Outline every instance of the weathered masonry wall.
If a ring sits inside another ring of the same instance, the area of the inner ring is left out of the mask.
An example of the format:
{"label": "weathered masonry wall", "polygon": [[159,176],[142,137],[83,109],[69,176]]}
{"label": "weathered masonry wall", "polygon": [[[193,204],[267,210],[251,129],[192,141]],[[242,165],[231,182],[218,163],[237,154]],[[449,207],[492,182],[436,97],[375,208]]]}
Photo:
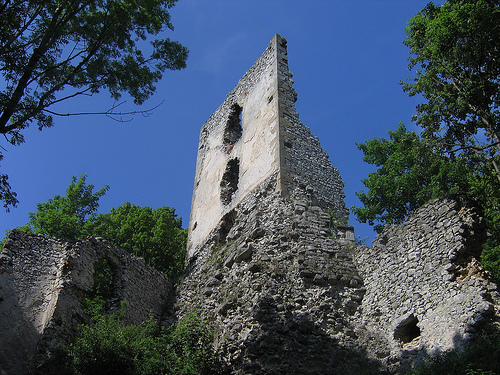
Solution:
{"label": "weathered masonry wall", "polygon": [[242,78],[234,89],[201,129],[189,230],[188,257],[193,256],[225,214],[238,205],[249,193],[270,176],[277,173],[277,190],[284,196],[289,196],[294,189],[308,187],[309,192],[314,192],[319,206],[332,209],[341,217],[347,217],[348,212],[343,201],[343,185],[338,170],[332,167],[327,155],[321,148],[318,141],[300,121],[294,105],[297,96],[292,86],[291,74],[289,70],[285,39],[276,34],[268,48]]}
{"label": "weathered masonry wall", "polygon": [[[387,342],[390,353],[402,362],[417,362],[427,355],[458,348],[475,336],[479,329],[495,312],[493,301],[496,294],[496,285],[488,281],[478,261],[481,249],[481,244],[485,237],[485,225],[477,204],[471,197],[458,195],[435,201],[421,209],[401,226],[388,226],[374,241],[372,248],[363,247],[358,249],[356,258],[357,267],[364,281],[366,290],[360,309],[360,336],[366,339],[373,335]],[[372,348],[374,352],[385,352]]]}
{"label": "weathered masonry wall", "polygon": [[281,189],[284,196],[290,196],[295,189],[297,195],[305,185],[309,192],[309,196],[313,198],[315,205],[333,211],[338,218],[348,218],[349,212],[344,202],[343,183],[338,169],[333,167],[328,154],[322,149],[318,138],[312,135],[310,129],[301,122],[294,103],[297,99],[297,94],[293,87],[292,73],[288,70],[288,61],[285,44],[278,44],[278,66],[279,98],[278,96],[280,127],[280,153]]}
{"label": "weathered masonry wall", "polygon": [[350,366],[363,365],[377,367],[376,363],[366,358],[353,335],[355,327],[353,317],[362,299],[364,289],[349,252],[350,246],[354,246],[348,234],[353,229],[339,223],[307,197],[307,191],[285,198],[277,189],[277,176],[273,175],[264,181],[223,218],[196,257],[191,259],[189,273],[178,289],[175,311],[181,315],[195,308],[207,315],[216,328],[216,345],[227,347],[229,360],[234,374],[344,374]]}
{"label": "weathered masonry wall", "polygon": [[192,308],[199,308],[212,318],[218,329],[218,344],[228,346],[228,357],[237,373],[343,373],[343,369],[363,366],[373,369],[382,366],[395,371],[417,363],[427,355],[453,348],[461,348],[495,313],[496,287],[487,280],[477,259],[484,236],[484,222],[476,203],[467,197],[458,196],[436,201],[422,209],[401,226],[389,226],[376,240],[372,248],[355,248],[353,228],[341,223],[349,215],[344,203],[343,185],[338,170],[334,168],[316,138],[300,121],[294,105],[297,98],[288,64],[285,40],[276,35],[267,49],[203,127],[201,132],[188,242],[189,272],[179,289],[175,311],[180,315]]}
{"label": "weathered masonry wall", "polygon": [[127,323],[139,323],[148,318],[151,309],[157,318],[165,311],[164,323],[172,322],[195,308],[206,314],[216,329],[216,346],[227,347],[227,360],[235,374],[320,374],[375,373],[381,369],[396,373],[416,364],[429,355],[451,349],[462,349],[487,324],[500,322],[498,291],[477,260],[486,234],[482,211],[472,198],[458,194],[434,201],[423,207],[400,226],[387,226],[374,242],[372,248],[355,246],[353,228],[346,224],[341,179],[317,140],[299,120],[294,105],[296,97],[287,64],[285,39],[275,36],[268,48],[202,128],[191,214],[187,273],[171,298],[172,286],[165,275],[147,266],[143,261],[99,238],[71,243],[12,230],[0,255],[0,374],[24,374],[23,360],[36,354],[44,358],[61,339],[76,331],[77,325],[88,320],[82,310],[81,301],[93,285],[94,265],[98,259],[107,259],[112,268],[114,297],[110,302],[112,310],[127,300],[126,319]]}
{"label": "weathered masonry wall", "polygon": [[88,317],[83,313],[81,303],[86,293],[93,288],[94,263],[100,259],[107,259],[112,269],[114,297],[110,304],[110,309],[119,309],[121,301],[126,301],[125,321],[132,324],[138,324],[148,319],[151,311],[158,319],[164,308],[167,296],[171,290],[171,284],[165,275],[146,265],[142,259],[132,256],[122,249],[112,246],[107,241],[91,238],[87,240],[72,243],[41,235],[28,234],[14,230],[9,235],[0,256],[0,375],[26,374],[26,361],[37,354],[43,359],[64,337],[76,332],[78,325],[87,321]]}
{"label": "weathered masonry wall", "polygon": [[193,254],[226,212],[230,210],[250,191],[279,168],[278,126],[279,128],[277,101],[276,46],[279,37],[277,35],[263,54],[245,74],[234,89],[201,129],[189,228],[188,257]]}

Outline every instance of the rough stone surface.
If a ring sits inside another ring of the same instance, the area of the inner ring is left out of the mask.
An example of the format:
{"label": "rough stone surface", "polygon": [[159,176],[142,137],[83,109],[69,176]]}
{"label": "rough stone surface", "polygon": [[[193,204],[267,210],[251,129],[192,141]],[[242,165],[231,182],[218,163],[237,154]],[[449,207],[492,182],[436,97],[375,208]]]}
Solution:
{"label": "rough stone surface", "polygon": [[[217,346],[227,347],[229,360],[235,372],[244,374],[287,373],[302,374],[323,373],[327,371],[338,371],[363,362],[370,364],[362,348],[356,345],[354,316],[361,302],[365,290],[350,253],[355,244],[346,238],[345,229],[352,232],[352,228],[340,225],[310,199],[295,201],[294,194],[284,199],[276,189],[276,176],[271,176],[228,214],[214,230],[200,252],[190,260],[190,272],[178,290],[176,303],[171,313],[180,316],[194,308],[203,311],[217,328]],[[304,191],[296,195],[303,198],[308,194]]]}
{"label": "rough stone surface", "polygon": [[463,346],[469,340],[474,338],[481,326],[495,314],[496,286],[489,282],[478,260],[480,255],[482,242],[486,237],[484,220],[477,203],[472,198],[465,195],[457,195],[434,201],[421,209],[400,226],[388,226],[375,240],[371,248],[363,247],[358,248],[355,257],[357,268],[365,283],[366,291],[359,313],[360,335],[366,337],[373,333],[386,343],[386,350],[380,350],[379,357],[396,360],[400,364],[418,363],[423,357]]}
{"label": "rough stone surface", "polygon": [[[496,288],[488,282],[477,259],[485,233],[484,222],[476,203],[465,197],[458,196],[436,201],[421,210],[402,226],[388,227],[376,240],[372,248],[355,248],[353,229],[342,222],[347,215],[343,201],[342,181],[309,129],[300,123],[294,104],[297,96],[292,86],[284,40],[276,35],[269,47],[228,96],[223,104],[203,127],[200,141],[188,245],[189,273],[178,289],[176,304],[170,312],[172,320],[193,308],[204,310],[218,329],[217,344],[229,350],[228,359],[237,373],[276,373],[333,374],[355,369],[360,366],[375,369],[379,366],[395,371],[417,364],[426,356],[450,349],[463,347],[495,313]],[[234,119],[234,102],[242,109],[241,137],[223,136],[227,118]],[[245,162],[255,151],[254,164]],[[252,98],[250,112],[246,101],[247,95]],[[207,210],[207,205],[220,205],[214,210]],[[224,149],[228,138],[235,143]],[[250,127],[246,115],[253,115]]]}
{"label": "rough stone surface", "polygon": [[314,197],[316,205],[334,210],[339,217],[348,217],[348,211],[344,203],[343,184],[337,169],[333,167],[326,152],[322,150],[318,140],[300,120],[294,105],[297,95],[292,86],[292,74],[289,70],[285,39],[276,34],[269,46],[243,77],[201,129],[189,228],[188,257],[193,256],[219,221],[260,184],[272,175],[276,175],[277,183],[274,188],[285,198],[299,185],[307,185]]}
{"label": "rough stone surface", "polygon": [[28,234],[13,229],[9,235],[0,256],[0,374],[22,374],[26,372],[25,363],[37,355],[42,359],[46,357],[54,347],[71,334],[76,333],[78,325],[88,321],[88,317],[83,313],[81,303],[86,293],[93,288],[94,263],[100,259],[107,259],[112,270],[114,295],[109,310],[118,309],[122,301],[126,301],[125,322],[132,324],[138,324],[149,318],[151,311],[157,319],[164,309],[168,294],[172,289],[171,284],[165,275],[146,265],[143,259],[135,257],[103,240],[92,238],[76,242],[65,242],[47,236]]}
{"label": "rough stone surface", "polygon": [[398,372],[420,363],[423,358],[450,349],[461,349],[474,339],[485,325],[499,321],[499,294],[478,261],[482,243],[486,236],[484,220],[477,202],[467,196],[457,195],[433,201],[414,214],[402,226],[387,226],[370,247],[355,247],[353,228],[347,225],[341,178],[317,140],[299,120],[294,107],[296,96],[288,69],[285,40],[276,35],[269,47],[203,127],[201,132],[189,235],[189,249],[186,275],[173,294],[167,277],[99,238],[70,243],[42,236],[12,231],[0,257],[0,374],[23,374],[19,353],[47,353],[62,339],[75,331],[77,324],[87,320],[81,309],[81,299],[93,285],[93,262],[104,257],[112,264],[116,307],[122,299],[128,302],[127,321],[136,324],[148,318],[150,309],[168,325],[195,308],[206,314],[216,329],[216,346],[227,349],[227,359],[235,374],[323,374],[374,373],[379,369]]}

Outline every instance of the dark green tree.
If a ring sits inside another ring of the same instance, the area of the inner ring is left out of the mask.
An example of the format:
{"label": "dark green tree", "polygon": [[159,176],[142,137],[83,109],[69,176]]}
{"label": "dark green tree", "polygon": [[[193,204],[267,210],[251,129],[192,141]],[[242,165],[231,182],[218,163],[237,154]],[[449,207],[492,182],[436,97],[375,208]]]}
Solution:
{"label": "dark green tree", "polygon": [[[0,131],[11,144],[18,145],[24,141],[23,130],[35,122],[40,130],[53,125],[53,115],[69,115],[57,112],[54,105],[68,99],[83,95],[92,95],[104,89],[108,90],[112,98],[117,99],[125,92],[131,96],[136,104],[142,104],[155,90],[155,84],[166,69],[175,70],[185,68],[188,51],[184,46],[165,37],[157,37],[167,29],[173,30],[169,10],[177,0],[60,0],[0,1],[0,69],[2,80],[0,95]],[[0,176],[0,197],[6,206],[17,204],[16,194],[12,193],[5,174]],[[102,113],[113,115],[113,109]]]}
{"label": "dark green tree", "polygon": [[405,221],[407,216],[432,199],[449,194],[461,192],[468,193],[478,199],[482,206],[490,235],[483,246],[481,260],[483,264],[496,280],[500,280],[500,208],[499,185],[492,165],[476,155],[464,153],[450,156],[435,145],[433,141],[423,139],[414,132],[407,132],[404,126],[400,125],[396,131],[389,131],[389,140],[383,138],[370,140],[357,146],[363,151],[365,161],[378,167],[376,171],[370,174],[363,182],[368,189],[367,193],[361,191],[356,193],[364,207],[351,207],[352,211],[360,222],[367,222],[371,225],[375,225],[375,230],[379,232],[385,224],[399,224]]}
{"label": "dark green tree", "polygon": [[466,150],[475,153],[492,165],[492,170],[500,182],[500,168],[498,162],[500,145],[500,0],[448,0],[441,7],[430,3],[410,20],[406,31],[408,39],[404,42],[410,49],[409,68],[415,70],[415,75],[404,84],[404,89],[410,96],[422,95],[425,101],[417,106],[416,122],[424,129],[423,134],[425,138],[438,140],[447,151],[454,152]]}
{"label": "dark green tree", "polygon": [[144,258],[147,263],[173,277],[177,277],[182,273],[184,266],[187,230],[182,228],[182,219],[177,217],[174,208],[164,207],[153,209],[125,203],[121,206],[113,209],[108,213],[98,215],[88,226],[88,233],[105,238],[131,253]]}
{"label": "dark green tree", "polygon": [[94,220],[99,204],[99,200],[108,190],[109,186],[105,186],[94,193],[94,184],[86,184],[86,175],[82,175],[78,180],[73,176],[65,196],[57,195],[45,202],[37,204],[37,210],[29,214],[30,221],[26,227],[20,228],[31,232],[45,234],[67,240],[75,240],[80,239],[89,234],[87,228],[88,222]]}
{"label": "dark green tree", "polygon": [[369,189],[367,193],[363,191],[355,192],[365,207],[351,207],[359,222],[375,225],[375,229],[379,231],[384,224],[399,224],[405,221],[408,215],[433,198],[450,193],[470,190],[469,179],[473,174],[467,164],[466,158],[460,157],[450,158],[438,149],[434,142],[422,139],[416,132],[408,132],[401,123],[396,131],[389,131],[389,139],[382,138],[369,140],[365,143],[358,144],[358,148],[364,152],[363,160],[378,167],[377,172],[370,173],[367,179],[363,180],[364,185]]}

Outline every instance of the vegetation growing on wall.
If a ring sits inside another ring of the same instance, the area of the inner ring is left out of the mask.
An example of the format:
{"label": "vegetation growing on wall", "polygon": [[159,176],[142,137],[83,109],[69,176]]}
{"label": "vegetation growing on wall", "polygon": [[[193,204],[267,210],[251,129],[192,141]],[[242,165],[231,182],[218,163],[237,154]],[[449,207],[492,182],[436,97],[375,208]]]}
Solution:
{"label": "vegetation growing on wall", "polygon": [[93,375],[146,375],[169,374],[176,375],[201,374],[224,374],[228,373],[222,359],[222,353],[213,348],[213,332],[208,323],[203,317],[194,312],[187,315],[167,331],[163,330],[152,319],[140,326],[125,325],[122,320],[124,310],[111,315],[100,315],[96,317],[94,323],[80,326],[79,335],[67,345],[59,350],[53,359],[37,373],[42,374]]}

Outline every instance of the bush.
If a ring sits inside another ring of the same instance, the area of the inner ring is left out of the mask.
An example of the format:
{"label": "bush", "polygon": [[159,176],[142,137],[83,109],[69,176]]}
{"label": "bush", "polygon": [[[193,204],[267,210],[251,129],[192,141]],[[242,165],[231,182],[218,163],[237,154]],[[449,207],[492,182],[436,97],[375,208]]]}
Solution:
{"label": "bush", "polygon": [[71,364],[74,374],[110,375],[117,374],[123,375],[184,374],[221,374],[226,372],[219,352],[215,351],[212,345],[213,333],[206,321],[197,314],[193,313],[188,315],[171,329],[167,332],[160,330],[156,323],[151,320],[144,324],[139,326],[124,325],[121,318],[122,313],[97,317],[94,324],[82,326],[80,334],[70,346],[68,351]]}

